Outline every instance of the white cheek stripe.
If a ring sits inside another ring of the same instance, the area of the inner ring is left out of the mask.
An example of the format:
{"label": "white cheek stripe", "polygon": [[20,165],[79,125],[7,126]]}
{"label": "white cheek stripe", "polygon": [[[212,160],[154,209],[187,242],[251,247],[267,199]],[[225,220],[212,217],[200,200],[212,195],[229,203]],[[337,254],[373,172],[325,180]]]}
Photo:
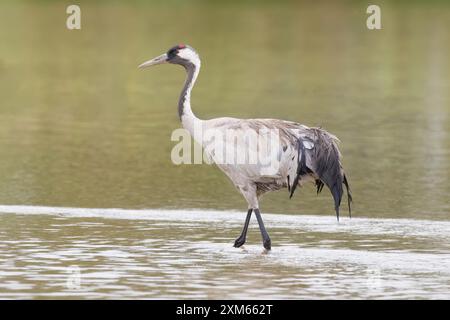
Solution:
{"label": "white cheek stripe", "polygon": [[196,65],[198,65],[200,64],[200,60],[198,54],[192,50],[188,48],[184,48],[179,50],[178,55],[179,57],[184,59],[190,61]]}

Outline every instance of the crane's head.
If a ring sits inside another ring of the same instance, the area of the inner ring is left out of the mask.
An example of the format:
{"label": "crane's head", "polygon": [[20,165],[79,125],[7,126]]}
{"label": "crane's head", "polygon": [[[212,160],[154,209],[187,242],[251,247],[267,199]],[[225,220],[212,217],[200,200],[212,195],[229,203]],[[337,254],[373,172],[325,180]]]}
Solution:
{"label": "crane's head", "polygon": [[144,68],[155,65],[166,63],[178,64],[185,67],[192,66],[200,66],[200,60],[199,56],[193,48],[187,45],[180,44],[175,46],[168,50],[168,52],[161,55],[157,57],[147,61],[138,66],[140,68]]}

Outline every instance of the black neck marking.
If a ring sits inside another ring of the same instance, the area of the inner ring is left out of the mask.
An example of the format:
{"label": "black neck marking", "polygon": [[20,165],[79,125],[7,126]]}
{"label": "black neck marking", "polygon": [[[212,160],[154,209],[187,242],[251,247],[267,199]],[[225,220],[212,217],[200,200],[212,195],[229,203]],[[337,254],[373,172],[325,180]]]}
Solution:
{"label": "black neck marking", "polygon": [[178,114],[181,121],[181,119],[185,111],[184,108],[188,92],[192,89],[194,78],[193,80],[196,69],[196,66],[190,62],[179,63],[185,67],[187,73],[187,77],[183,88],[180,95],[178,106]]}

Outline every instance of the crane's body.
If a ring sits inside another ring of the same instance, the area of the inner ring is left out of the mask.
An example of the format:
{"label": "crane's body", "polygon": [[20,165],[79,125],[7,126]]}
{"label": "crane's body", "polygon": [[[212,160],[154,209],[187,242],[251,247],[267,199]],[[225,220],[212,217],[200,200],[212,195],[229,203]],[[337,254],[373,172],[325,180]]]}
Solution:
{"label": "crane's body", "polygon": [[[206,151],[211,160],[226,174],[248,203],[247,217],[241,235],[235,240],[235,248],[244,245],[251,215],[254,210],[263,238],[263,246],[270,251],[271,241],[265,228],[259,209],[259,198],[264,194],[271,191],[287,188],[291,198],[297,186],[301,186],[307,182],[315,182],[318,194],[326,184],[333,196],[337,218],[339,219],[339,208],[343,192],[343,184],[347,188],[349,212],[352,199],[347,179],[344,173],[341,162],[341,155],[338,148],[338,138],[321,128],[309,127],[296,122],[273,119],[241,119],[225,117],[208,120],[203,120],[196,117],[191,108],[190,101],[191,91],[199,73],[201,63],[198,55],[193,48],[183,45],[179,45],[170,49],[167,53],[141,64],[140,68],[165,63],[170,63],[182,65],[188,74],[179,99],[178,112],[182,125],[191,135]],[[275,145],[270,151],[263,148],[252,139],[237,139],[212,146],[211,141],[198,132],[197,128],[201,128],[200,132],[214,131],[224,137],[231,130],[236,137],[244,137],[250,132],[254,133],[260,142]],[[233,152],[231,159],[238,155],[246,153],[247,158],[258,159],[265,158],[269,163],[223,161],[228,152]],[[275,132],[276,136],[263,134],[260,132]]]}

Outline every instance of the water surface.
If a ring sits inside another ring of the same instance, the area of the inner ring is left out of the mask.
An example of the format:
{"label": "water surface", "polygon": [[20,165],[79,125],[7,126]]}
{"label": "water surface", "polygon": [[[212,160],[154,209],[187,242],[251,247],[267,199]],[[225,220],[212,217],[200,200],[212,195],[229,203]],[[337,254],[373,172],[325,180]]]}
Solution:
{"label": "water surface", "polygon": [[292,299],[313,298],[346,299],[351,298],[450,299],[450,263],[449,244],[450,222],[398,219],[344,219],[338,224],[334,219],[319,216],[266,214],[265,220],[273,242],[273,250],[268,253],[263,249],[256,222],[253,218],[247,244],[238,249],[233,247],[233,237],[239,234],[243,218],[240,212],[188,210],[132,210],[2,206],[0,218],[0,298],[124,298],[247,299]]}
{"label": "water surface", "polygon": [[[87,207],[245,209],[247,204],[218,169],[207,165],[175,166],[170,159],[170,152],[175,143],[170,140],[172,131],[180,126],[177,114],[177,100],[185,75],[182,67],[166,65],[143,71],[136,68],[138,64],[164,52],[175,43],[184,42],[192,45],[202,56],[202,70],[192,96],[193,109],[201,119],[224,116],[290,119],[311,126],[321,125],[341,138],[344,163],[355,197],[355,214],[359,216],[397,218],[448,219],[450,210],[450,96],[450,5],[440,2],[432,4],[383,4],[383,31],[370,31],[365,27],[366,5],[355,2],[275,2],[210,2],[81,2],[82,30],[70,31],[65,28],[65,2],[54,1],[30,2],[4,1],[0,4],[0,149],[0,204],[10,204]],[[269,194],[262,203],[263,212],[324,215],[332,213],[333,207],[328,191],[317,198],[312,187],[299,191],[294,200],[288,201],[287,192]]]}
{"label": "water surface", "polygon": [[[0,7],[0,212],[0,298],[381,298],[449,298],[450,144],[450,5],[446,2],[381,2],[383,30],[370,32],[365,25],[367,3],[355,1],[342,2],[250,1],[79,1],[82,12],[82,30],[68,31],[65,24],[67,3],[63,1],[2,1]],[[224,175],[212,165],[175,166],[170,160],[172,130],[180,127],[176,109],[179,91],[185,76],[182,68],[165,65],[138,72],[137,65],[181,42],[192,45],[202,56],[202,70],[192,96],[193,109],[201,119],[224,116],[290,119],[311,126],[322,126],[340,137],[344,163],[354,194],[354,219],[336,223],[331,196],[327,190],[317,197],[312,186],[299,190],[291,201],[286,190],[265,196],[260,205],[274,245],[274,251],[264,255],[255,222],[244,249],[232,249],[233,240],[240,233],[247,205]],[[126,208],[134,210],[88,209],[80,208]]]}

